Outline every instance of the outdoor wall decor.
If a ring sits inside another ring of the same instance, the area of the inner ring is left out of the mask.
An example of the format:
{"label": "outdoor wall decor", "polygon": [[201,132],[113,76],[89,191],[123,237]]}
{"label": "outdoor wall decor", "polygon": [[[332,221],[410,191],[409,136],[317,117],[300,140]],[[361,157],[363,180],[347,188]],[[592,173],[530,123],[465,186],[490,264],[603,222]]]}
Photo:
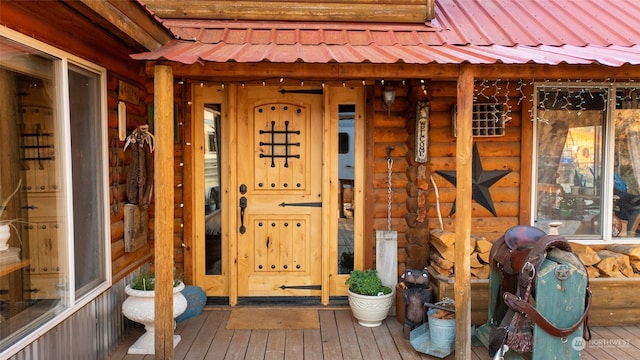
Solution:
{"label": "outdoor wall decor", "polygon": [[421,163],[426,163],[428,156],[428,142],[429,108],[429,102],[419,102],[417,105],[416,118],[415,141],[415,161]]}
{"label": "outdoor wall decor", "polygon": [[[473,144],[472,172],[472,200],[474,200],[491,212],[495,216],[497,216],[493,202],[488,188],[512,171],[510,170],[506,170],[484,171],[481,162],[476,143]],[[457,182],[456,171],[435,171],[455,186]],[[452,216],[456,210],[456,199],[453,203],[449,216]]]}

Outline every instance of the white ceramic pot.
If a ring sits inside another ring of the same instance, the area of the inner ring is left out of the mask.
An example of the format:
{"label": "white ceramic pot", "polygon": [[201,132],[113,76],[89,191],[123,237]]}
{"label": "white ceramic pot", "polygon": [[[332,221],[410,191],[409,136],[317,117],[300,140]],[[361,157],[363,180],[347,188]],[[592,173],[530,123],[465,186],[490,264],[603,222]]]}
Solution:
{"label": "white ceramic pot", "polygon": [[354,317],[357,319],[359,324],[366,327],[378,327],[387,316],[393,304],[394,294],[394,290],[390,294],[379,296],[368,296],[355,293],[349,290],[348,295],[349,304]]}
{"label": "white ceramic pot", "polygon": [[[155,291],[150,291],[136,290],[127,285],[124,291],[128,296],[122,305],[122,311],[124,316],[133,321],[138,322],[144,325],[146,331],[128,350],[128,354],[154,354],[155,350],[154,320],[155,312],[154,299],[155,295]],[[174,319],[185,311],[187,307],[187,301],[181,292],[185,286],[182,282],[179,285],[173,288],[173,315]],[[179,335],[174,335],[174,349],[181,339]]]}
{"label": "white ceramic pot", "polygon": [[1,225],[0,223],[0,251],[9,249],[8,240],[10,239],[11,235],[11,229],[10,225],[6,223],[2,223]]}

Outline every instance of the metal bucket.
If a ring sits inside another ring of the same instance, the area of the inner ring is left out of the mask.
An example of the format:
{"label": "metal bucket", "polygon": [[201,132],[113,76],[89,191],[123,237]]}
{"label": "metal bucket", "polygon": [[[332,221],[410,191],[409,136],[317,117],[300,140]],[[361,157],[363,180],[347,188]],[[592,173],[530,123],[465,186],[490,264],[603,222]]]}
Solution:
{"label": "metal bucket", "polygon": [[444,349],[450,349],[455,342],[456,328],[456,323],[455,319],[441,319],[433,318],[433,314],[437,313],[437,309],[432,309],[428,311],[428,321],[430,332],[430,339],[432,344],[436,347]]}

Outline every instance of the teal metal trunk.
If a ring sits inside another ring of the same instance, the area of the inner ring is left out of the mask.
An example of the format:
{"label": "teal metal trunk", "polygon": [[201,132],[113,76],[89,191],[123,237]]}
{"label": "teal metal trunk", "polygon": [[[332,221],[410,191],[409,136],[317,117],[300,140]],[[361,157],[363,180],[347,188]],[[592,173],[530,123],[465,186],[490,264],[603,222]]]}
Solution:
{"label": "teal metal trunk", "polygon": [[[583,265],[575,254],[554,249],[549,252],[547,257],[538,271],[535,283],[534,303],[537,311],[558,328],[568,328],[580,320],[585,308],[586,288],[588,284],[588,275]],[[583,338],[583,325],[565,339],[559,338],[548,334],[536,324],[533,330],[533,350],[530,359],[537,360],[559,359],[566,360],[581,359],[581,353],[585,345]],[[489,284],[488,322],[475,330],[475,338],[488,348],[492,317],[499,290],[500,277],[496,270],[491,269]],[[512,351],[508,351],[505,355],[504,359],[524,359],[524,357]]]}

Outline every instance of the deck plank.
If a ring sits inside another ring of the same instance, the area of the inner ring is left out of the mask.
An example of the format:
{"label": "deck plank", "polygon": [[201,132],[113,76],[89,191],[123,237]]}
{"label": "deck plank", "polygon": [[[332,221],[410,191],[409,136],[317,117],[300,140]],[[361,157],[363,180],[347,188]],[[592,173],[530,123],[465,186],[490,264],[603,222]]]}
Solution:
{"label": "deck plank", "polygon": [[618,336],[618,338],[628,340],[630,345],[635,348],[635,351],[640,351],[640,331],[633,331],[633,327],[608,327],[608,329]]}
{"label": "deck plank", "polygon": [[284,360],[300,360],[304,359],[304,334],[302,329],[287,329],[286,332],[285,353]]}
{"label": "deck plank", "polygon": [[408,340],[404,338],[403,329],[403,324],[400,324],[395,317],[390,317],[385,322],[394,341],[401,357],[405,360],[419,360],[422,358],[419,352],[416,351]]}
{"label": "deck plank", "polygon": [[324,358],[329,359],[343,359],[340,345],[334,311],[319,311],[320,330],[321,334]]}
{"label": "deck plank", "polygon": [[185,359],[189,353],[197,337],[209,316],[197,316],[177,324],[180,325],[184,322],[184,327],[180,334],[181,338],[180,342],[175,349],[174,354],[174,359],[177,360]]}
{"label": "deck plank", "polygon": [[[198,338],[202,340],[207,349],[204,359],[211,360],[222,360],[226,354],[229,345],[233,336],[233,330],[226,329],[226,325],[230,315],[230,311],[218,311],[215,313],[209,315],[209,318],[213,318],[214,322],[211,329],[213,333],[201,333]],[[210,346],[206,346],[208,342]],[[215,323],[219,321],[216,325]]]}
{"label": "deck plank", "polygon": [[263,358],[266,351],[266,346],[268,338],[268,330],[252,330],[250,339],[247,348],[246,355],[245,359],[259,359]]}
{"label": "deck plank", "polygon": [[608,355],[612,356],[617,359],[629,359],[636,358],[635,350],[631,345],[627,343],[627,339],[622,339],[610,330],[604,327],[592,328],[592,340],[588,343],[587,348],[598,347],[604,349]]}
{"label": "deck plank", "polygon": [[319,329],[306,329],[303,331],[304,347],[304,358],[307,360],[320,360],[324,359],[322,342],[321,333]]}
{"label": "deck plank", "polygon": [[[377,344],[383,359],[388,360],[402,360],[397,348],[388,328],[385,323],[384,325],[372,328],[373,335]],[[389,321],[393,321],[390,318]]]}
{"label": "deck plank", "polygon": [[249,341],[251,334],[251,330],[234,330],[233,336],[229,345],[227,352],[225,356],[225,360],[240,360],[244,359],[246,354]]}
{"label": "deck plank", "polygon": [[207,353],[210,347],[216,333],[221,326],[223,329],[228,318],[228,312],[211,310],[213,311],[204,311],[199,317],[203,318],[203,322],[200,330],[191,343],[191,345],[187,354],[186,353],[184,359],[195,360],[205,359]]}
{"label": "deck plank", "polygon": [[269,334],[265,353],[264,358],[266,360],[279,360],[284,359],[285,353],[286,330],[269,330]]}
{"label": "deck plank", "polygon": [[363,359],[360,349],[358,345],[358,341],[354,327],[354,323],[352,319],[350,311],[334,311],[335,315],[339,339],[343,358],[351,360]]}
{"label": "deck plank", "polygon": [[361,353],[364,359],[375,360],[382,360],[382,356],[375,341],[376,341],[372,329],[367,327],[362,326],[358,324],[356,319],[352,317],[352,320],[354,324],[354,328],[356,332]]}
{"label": "deck plank", "polygon": [[[392,316],[388,317],[381,326],[374,328],[360,326],[347,309],[322,309],[318,311],[320,320],[320,329],[256,330],[229,330],[225,328],[232,310],[228,309],[205,309],[201,315],[177,324],[175,333],[181,335],[182,339],[175,350],[175,359],[191,360],[212,359],[244,359],[248,360],[263,359],[309,360],[336,359],[371,359],[434,360],[434,357],[415,351],[409,341],[403,337],[402,325]],[[618,360],[635,358],[640,348],[640,326],[633,325],[620,327],[592,327],[593,341],[587,344],[581,356],[586,360]],[[154,360],[154,355],[127,355],[128,348],[145,330],[141,327],[134,327],[130,332],[109,356],[107,360]],[[480,345],[472,347],[472,360],[490,360],[486,348]],[[451,354],[442,360],[455,360],[455,354]]]}

